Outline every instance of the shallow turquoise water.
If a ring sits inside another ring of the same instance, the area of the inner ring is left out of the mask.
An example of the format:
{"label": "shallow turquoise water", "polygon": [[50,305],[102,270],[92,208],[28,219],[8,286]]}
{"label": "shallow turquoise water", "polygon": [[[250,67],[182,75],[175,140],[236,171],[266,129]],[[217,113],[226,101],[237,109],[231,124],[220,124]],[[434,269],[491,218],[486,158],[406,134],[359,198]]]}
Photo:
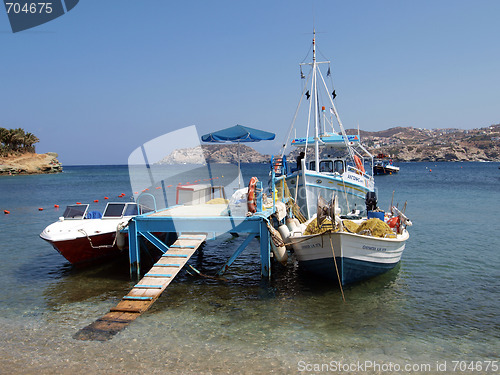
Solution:
{"label": "shallow turquoise water", "polygon": [[[108,342],[83,342],[72,339],[74,333],[107,312],[131,288],[126,260],[86,269],[74,269],[37,235],[62,213],[52,206],[97,200],[102,209],[104,195],[117,202],[121,193],[131,194],[127,168],[114,166],[68,167],[59,175],[0,177],[0,210],[10,210],[12,214],[0,216],[0,282],[2,286],[0,297],[0,364],[3,370],[18,373],[97,373],[269,373],[311,373],[305,365],[372,361],[381,364],[430,364],[435,372],[437,362],[447,361],[447,370],[452,372],[452,361],[498,361],[500,345],[499,293],[500,281],[500,259],[498,246],[500,173],[497,163],[401,163],[401,174],[376,177],[380,206],[387,209],[394,189],[396,202],[408,201],[407,214],[414,222],[401,264],[388,274],[345,288],[347,303],[343,304],[338,286],[307,280],[291,259],[286,269],[278,264],[273,265],[271,282],[261,281],[258,244],[253,244],[230,269],[227,282],[194,278],[182,273],[148,312]],[[191,260],[203,273],[213,274],[244,239],[224,236],[206,244],[202,253]],[[242,167],[245,177],[256,175],[266,182],[267,166],[247,165]],[[369,372],[386,372],[368,368]]]}

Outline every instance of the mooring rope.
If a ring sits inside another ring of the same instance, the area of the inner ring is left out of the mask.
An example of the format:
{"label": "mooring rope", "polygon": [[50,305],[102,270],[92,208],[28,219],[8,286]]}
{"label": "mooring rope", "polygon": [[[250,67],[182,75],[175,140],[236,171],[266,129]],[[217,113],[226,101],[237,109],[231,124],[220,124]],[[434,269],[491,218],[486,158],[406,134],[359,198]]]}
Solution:
{"label": "mooring rope", "polygon": [[337,266],[335,253],[331,237],[331,232],[329,232],[329,237],[330,243],[332,250],[333,257],[336,271],[338,279],[341,292],[343,301],[344,303],[346,302],[345,298],[341,281],[338,269],[338,266]]}

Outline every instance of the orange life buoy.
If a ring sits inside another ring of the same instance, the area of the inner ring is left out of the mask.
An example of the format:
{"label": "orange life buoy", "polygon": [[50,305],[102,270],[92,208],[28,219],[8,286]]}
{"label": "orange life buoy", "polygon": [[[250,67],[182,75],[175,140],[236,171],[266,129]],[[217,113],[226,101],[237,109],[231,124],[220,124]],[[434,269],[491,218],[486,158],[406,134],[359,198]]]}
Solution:
{"label": "orange life buoy", "polygon": [[356,155],[354,155],[354,159],[357,169],[361,171],[363,173],[365,173],[365,170],[362,162],[360,158]]}
{"label": "orange life buoy", "polygon": [[254,213],[257,211],[256,198],[256,193],[255,195],[256,187],[256,183],[258,182],[258,178],[253,176],[250,180],[248,188],[247,199],[247,208],[250,213]]}

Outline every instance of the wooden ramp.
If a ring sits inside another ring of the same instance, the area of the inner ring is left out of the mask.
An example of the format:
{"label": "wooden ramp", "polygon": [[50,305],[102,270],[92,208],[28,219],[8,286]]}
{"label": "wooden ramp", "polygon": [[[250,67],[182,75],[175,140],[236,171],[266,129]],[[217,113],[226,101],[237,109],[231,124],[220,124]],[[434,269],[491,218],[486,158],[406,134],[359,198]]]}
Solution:
{"label": "wooden ramp", "polygon": [[190,234],[182,234],[178,239],[161,258],[143,277],[126,296],[124,296],[117,306],[113,308],[104,316],[88,326],[82,329],[74,335],[74,339],[105,341],[111,338],[143,313],[148,310],[170,283],[195,252],[205,239],[206,235]]}

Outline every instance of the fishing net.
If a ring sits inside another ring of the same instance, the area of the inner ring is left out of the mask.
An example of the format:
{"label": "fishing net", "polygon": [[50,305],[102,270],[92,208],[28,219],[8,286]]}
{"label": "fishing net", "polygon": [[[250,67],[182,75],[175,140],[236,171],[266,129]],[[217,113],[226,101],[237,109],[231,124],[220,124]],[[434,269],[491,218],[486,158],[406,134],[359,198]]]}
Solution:
{"label": "fishing net", "polygon": [[357,234],[366,235],[370,235],[375,237],[388,238],[396,237],[394,233],[387,223],[381,220],[376,218],[372,218],[365,221],[360,225],[356,231]]}

